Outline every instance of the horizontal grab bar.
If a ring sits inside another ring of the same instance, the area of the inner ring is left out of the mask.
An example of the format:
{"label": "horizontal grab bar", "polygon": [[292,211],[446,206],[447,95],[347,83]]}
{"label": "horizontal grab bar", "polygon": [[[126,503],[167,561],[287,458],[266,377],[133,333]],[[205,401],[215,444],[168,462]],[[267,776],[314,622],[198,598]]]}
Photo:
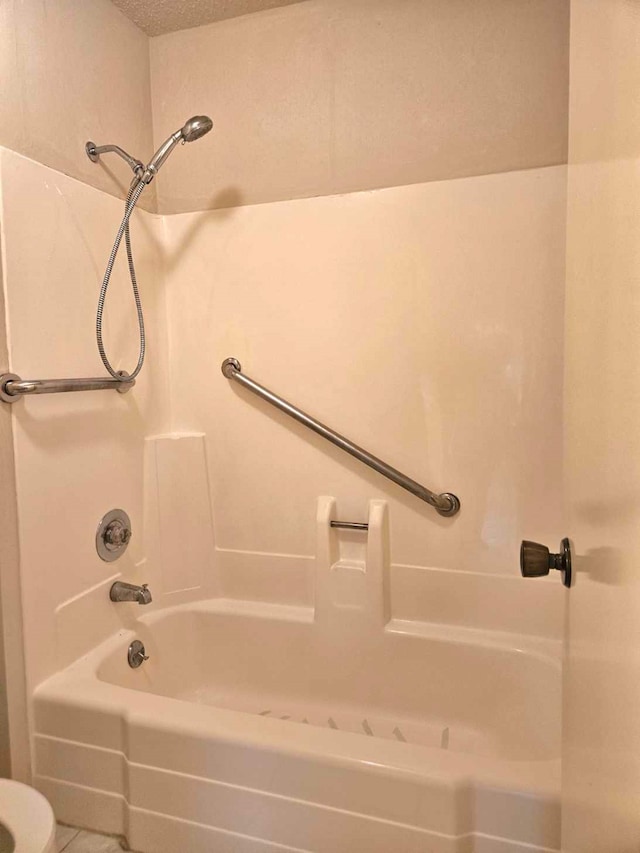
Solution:
{"label": "horizontal grab bar", "polygon": [[103,390],[114,389],[121,393],[127,393],[135,384],[135,380],[128,380],[125,373],[122,379],[117,379],[110,377],[79,378],[36,380],[23,380],[15,374],[8,373],[0,376],[0,399],[8,403],[15,403],[23,396],[94,390]]}
{"label": "horizontal grab bar", "polygon": [[331,528],[338,528],[352,530],[364,531],[368,531],[369,527],[368,523],[353,522],[345,521],[333,521],[333,519],[330,523]]}
{"label": "horizontal grab bar", "polygon": [[234,380],[335,445],[432,506],[443,516],[453,516],[460,510],[460,501],[456,496],[450,493],[437,494],[402,473],[315,419],[242,373],[240,362],[234,358],[226,358],[222,364],[222,373],[228,379]]}

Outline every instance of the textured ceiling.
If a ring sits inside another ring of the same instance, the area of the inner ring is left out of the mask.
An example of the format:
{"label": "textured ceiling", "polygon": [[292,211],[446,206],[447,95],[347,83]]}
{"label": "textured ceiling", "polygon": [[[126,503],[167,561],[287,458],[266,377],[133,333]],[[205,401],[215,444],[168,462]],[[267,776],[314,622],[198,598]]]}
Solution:
{"label": "textured ceiling", "polygon": [[114,4],[131,20],[150,36],[158,35],[178,30],[194,27],[259,11],[301,2],[303,0],[111,0]]}

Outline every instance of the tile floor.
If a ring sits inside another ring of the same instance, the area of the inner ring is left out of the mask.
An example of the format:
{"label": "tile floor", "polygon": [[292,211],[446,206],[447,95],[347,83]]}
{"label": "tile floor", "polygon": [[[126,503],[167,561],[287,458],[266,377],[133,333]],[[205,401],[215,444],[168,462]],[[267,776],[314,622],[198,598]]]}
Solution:
{"label": "tile floor", "polygon": [[116,838],[101,835],[86,831],[64,826],[58,824],[56,836],[56,847],[57,853],[104,853],[122,853],[123,848]]}

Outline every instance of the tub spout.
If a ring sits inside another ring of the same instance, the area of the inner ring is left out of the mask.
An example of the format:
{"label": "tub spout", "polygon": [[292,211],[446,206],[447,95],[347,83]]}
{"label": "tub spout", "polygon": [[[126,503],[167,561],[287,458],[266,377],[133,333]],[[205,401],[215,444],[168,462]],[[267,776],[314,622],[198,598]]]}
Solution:
{"label": "tub spout", "polygon": [[110,600],[114,602],[136,602],[141,605],[146,605],[152,603],[152,596],[147,584],[139,586],[117,581],[110,587]]}

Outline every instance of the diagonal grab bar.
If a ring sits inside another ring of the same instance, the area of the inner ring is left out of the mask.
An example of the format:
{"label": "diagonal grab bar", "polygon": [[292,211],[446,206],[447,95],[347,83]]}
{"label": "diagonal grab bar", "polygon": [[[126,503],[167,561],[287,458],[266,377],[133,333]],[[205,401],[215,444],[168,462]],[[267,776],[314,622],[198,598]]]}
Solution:
{"label": "diagonal grab bar", "polygon": [[237,382],[291,417],[403,488],[432,506],[443,516],[453,516],[460,510],[460,501],[456,496],[450,493],[437,494],[415,481],[347,439],[242,373],[240,362],[234,358],[226,358],[222,364],[222,373],[226,378]]}

